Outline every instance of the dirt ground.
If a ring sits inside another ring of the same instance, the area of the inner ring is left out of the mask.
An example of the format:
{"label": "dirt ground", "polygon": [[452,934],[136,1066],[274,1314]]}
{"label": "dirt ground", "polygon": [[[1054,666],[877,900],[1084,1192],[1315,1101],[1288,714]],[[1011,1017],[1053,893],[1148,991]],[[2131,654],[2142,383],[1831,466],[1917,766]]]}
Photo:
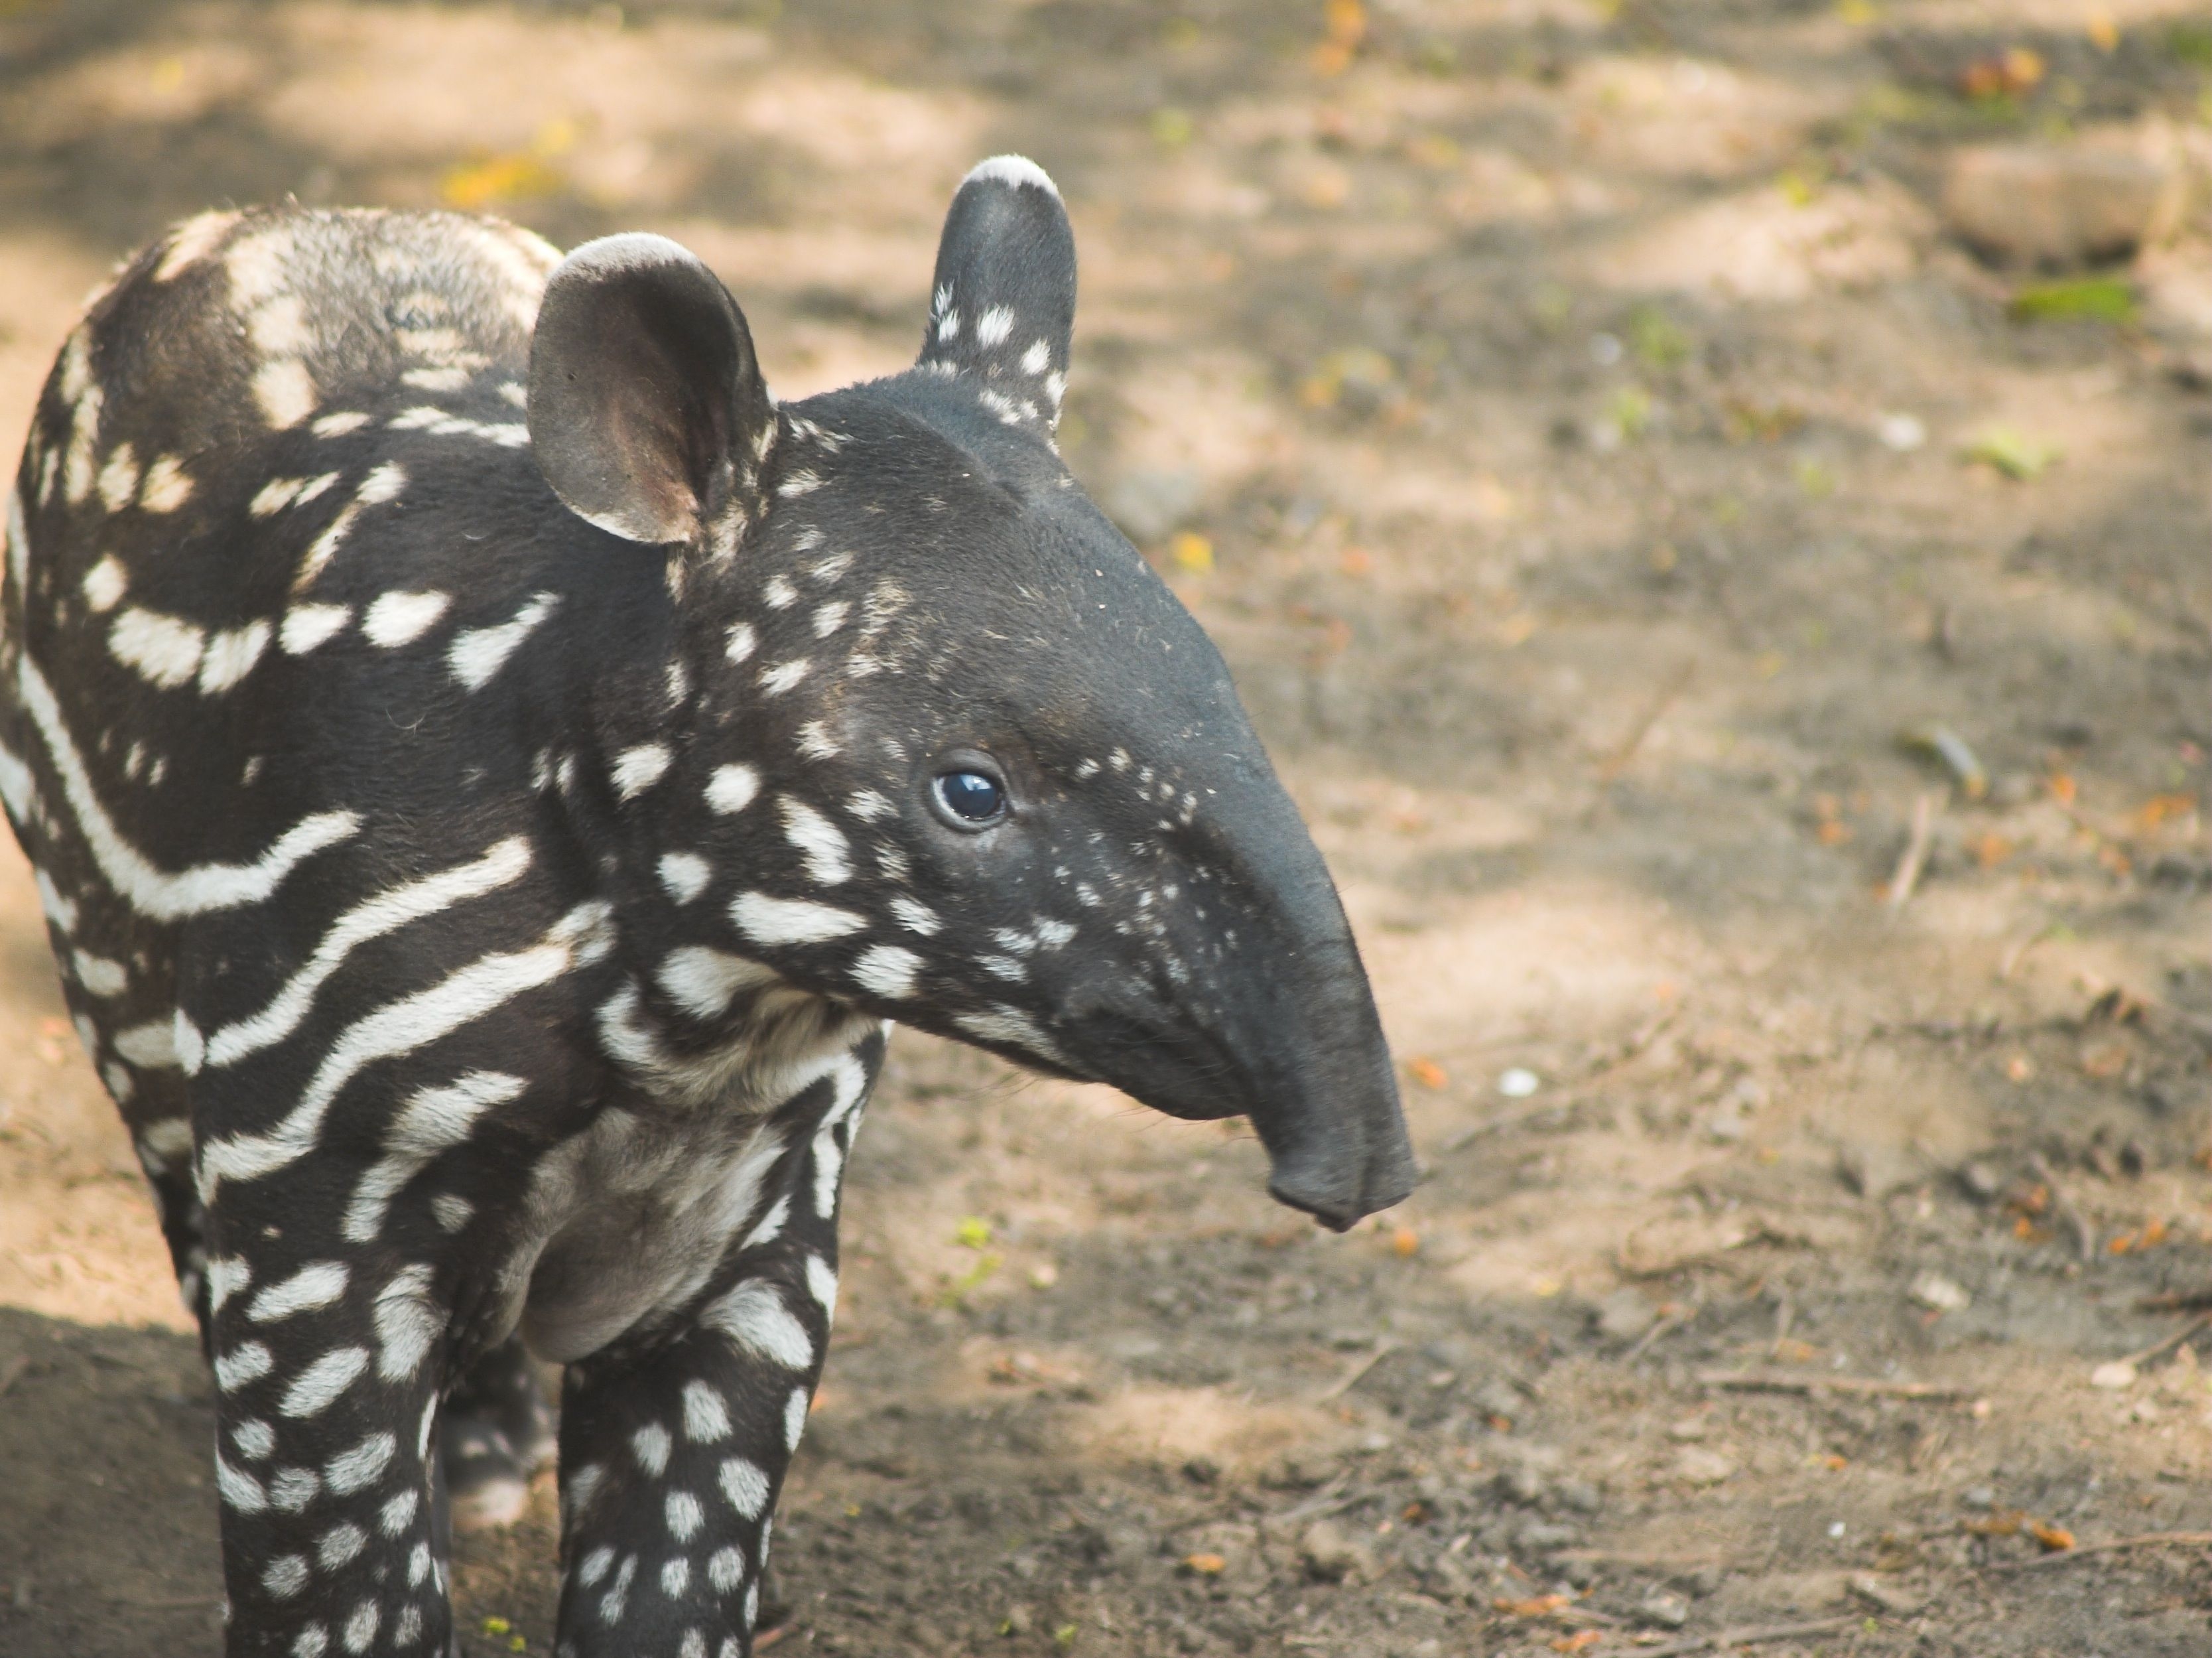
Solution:
{"label": "dirt ground", "polygon": [[[1085,262],[1066,454],[1214,632],[1340,881],[1373,971],[1428,1179],[1401,1210],[1338,1239],[1268,1204],[1257,1143],[902,1034],[852,1170],[847,1289],[826,1383],[777,1528],[783,1651],[854,1655],[1672,1653],[1750,1630],[1765,1654],[2183,1655],[2212,1645],[2212,1362],[2192,1351],[2212,1287],[2212,29],[2193,0],[1255,0],[447,5],[0,3],[0,432],[9,454],[79,296],[122,252],[202,205],[274,198],[487,206],[568,241],[637,227],[684,239],[730,281],[787,395],[903,365],[918,343],[936,227],[953,182],[981,155],[1026,151],[1061,180]],[[210,1398],[125,1141],[64,1022],[26,869],[0,849],[0,1651],[14,1658],[210,1653],[218,1648]],[[2017,320],[2018,275],[1983,266],[1943,233],[1936,181],[1959,143],[2106,131],[2193,157],[2199,192],[2176,235],[2128,266],[2123,318]],[[555,1593],[550,1477],[514,1531],[465,1540],[456,1576],[467,1654],[550,1650]],[[1970,99],[1960,76],[2027,49],[2040,76]],[[1940,725],[1978,759],[1955,776],[1911,736]],[[1964,458],[1999,426],[2014,472]]]}

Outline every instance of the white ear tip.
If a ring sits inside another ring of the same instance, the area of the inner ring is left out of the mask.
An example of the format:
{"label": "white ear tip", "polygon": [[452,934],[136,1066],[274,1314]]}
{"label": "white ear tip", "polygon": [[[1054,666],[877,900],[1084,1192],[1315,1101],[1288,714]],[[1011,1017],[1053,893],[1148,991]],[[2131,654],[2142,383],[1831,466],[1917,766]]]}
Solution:
{"label": "white ear tip", "polygon": [[563,259],[561,265],[572,272],[611,273],[653,266],[697,263],[696,256],[678,243],[661,235],[641,232],[627,232],[601,237],[578,246]]}
{"label": "white ear tip", "polygon": [[1037,187],[1057,199],[1060,193],[1052,178],[1036,163],[1024,156],[1009,154],[988,158],[974,167],[963,180],[963,186],[988,180],[1015,186]]}

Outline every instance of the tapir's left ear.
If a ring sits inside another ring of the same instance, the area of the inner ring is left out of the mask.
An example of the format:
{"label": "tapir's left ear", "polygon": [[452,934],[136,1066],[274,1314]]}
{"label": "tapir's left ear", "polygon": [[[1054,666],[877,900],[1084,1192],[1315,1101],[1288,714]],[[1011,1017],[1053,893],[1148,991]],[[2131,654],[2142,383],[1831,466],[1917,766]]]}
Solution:
{"label": "tapir's left ear", "polygon": [[981,382],[985,404],[1009,425],[1056,426],[1065,387],[1076,296],[1076,263],[1072,230],[1057,189],[1045,171],[1022,156],[1001,155],[981,162],[969,174],[955,196],[943,230],[935,270],[931,315],[919,366],[975,375]]}
{"label": "tapir's left ear", "polygon": [[776,416],[742,313],[719,279],[690,251],[660,236],[631,233],[593,241],[572,252],[550,274],[538,313],[532,345],[526,415],[540,471],[562,502],[586,521],[633,541],[658,544],[740,534],[761,506],[761,467],[774,442]]}

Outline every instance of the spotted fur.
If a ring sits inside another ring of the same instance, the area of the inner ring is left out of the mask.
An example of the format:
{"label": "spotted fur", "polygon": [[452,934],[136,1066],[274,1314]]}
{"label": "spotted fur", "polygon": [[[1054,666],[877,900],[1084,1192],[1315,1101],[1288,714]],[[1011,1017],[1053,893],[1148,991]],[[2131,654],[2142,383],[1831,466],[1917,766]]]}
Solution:
{"label": "spotted fur", "polygon": [[[1000,157],[969,175],[948,217],[921,361],[908,375],[785,406],[769,395],[737,305],[696,259],[657,237],[606,238],[567,258],[514,228],[459,216],[273,210],[195,218],[137,258],[69,339],[42,396],[8,510],[0,678],[0,798],[33,866],[76,1027],[134,1137],[216,1375],[230,1652],[300,1657],[447,1650],[445,1483],[468,1518],[507,1519],[552,1437],[528,1355],[567,1366],[558,1431],[563,1524],[560,1652],[722,1658],[750,1651],[777,1489],[804,1424],[835,1305],[840,1179],[894,1019],[1196,1117],[1249,1113],[1273,1155],[1277,1194],[1339,1227],[1404,1194],[1409,1164],[1373,1005],[1332,888],[1203,635],[1078,490],[1053,449],[1073,317],[1073,247],[1056,191],[1031,163]],[[963,820],[932,792],[957,772],[1006,802],[991,822]]]}

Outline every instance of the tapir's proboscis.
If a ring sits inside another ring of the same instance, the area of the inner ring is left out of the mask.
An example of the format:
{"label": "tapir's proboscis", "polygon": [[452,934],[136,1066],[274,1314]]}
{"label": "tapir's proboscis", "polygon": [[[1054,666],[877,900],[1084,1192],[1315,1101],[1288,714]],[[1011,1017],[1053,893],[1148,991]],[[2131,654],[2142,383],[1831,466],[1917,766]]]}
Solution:
{"label": "tapir's proboscis", "polygon": [[449,1526],[511,1519],[555,1438],[532,1359],[561,1362],[562,1655],[726,1658],[750,1652],[775,1499],[821,1368],[836,1297],[839,1183],[893,1021],[1190,1118],[1249,1117],[1269,1155],[1273,1194],[1339,1230],[1406,1196],[1413,1175],[1388,1052],[1358,951],[1328,873],[1201,630],[1077,485],[1054,446],[1074,318],[1074,246],[1059,192],[1033,163],[1000,156],[968,175],[945,223],[921,359],[901,375],[788,404],[770,396],[738,307],[698,259],[658,236],[613,235],[564,257],[513,226],[458,215],[284,210],[203,215],[146,249],[94,299],[45,386],[9,509],[0,674],[0,796],[33,869],[77,1031],[131,1131],[215,1374],[228,1651],[298,1658],[450,1650]]}

